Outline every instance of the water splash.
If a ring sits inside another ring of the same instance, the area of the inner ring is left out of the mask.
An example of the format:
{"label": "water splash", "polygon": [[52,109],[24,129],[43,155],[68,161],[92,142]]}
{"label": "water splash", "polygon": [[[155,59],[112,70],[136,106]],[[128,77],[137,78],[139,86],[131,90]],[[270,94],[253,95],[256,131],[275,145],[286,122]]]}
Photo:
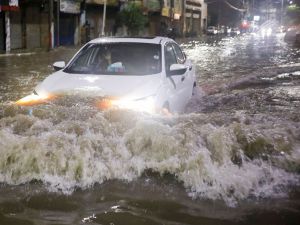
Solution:
{"label": "water splash", "polygon": [[[26,114],[26,109],[19,107],[4,106],[7,115],[0,119],[0,149],[1,153],[0,164],[0,182],[12,185],[17,185],[37,180],[41,181],[48,186],[49,190],[70,193],[77,188],[85,189],[108,180],[118,179],[130,182],[141,176],[145,171],[150,170],[162,174],[172,174],[184,185],[191,196],[195,198],[222,199],[230,205],[234,205],[240,200],[251,197],[257,198],[261,197],[280,196],[287,193],[286,186],[298,184],[300,178],[295,173],[299,168],[299,149],[296,145],[297,125],[287,127],[273,124],[275,118],[251,118],[242,113],[224,117],[220,114],[188,114],[169,118],[149,116],[128,111],[121,111],[117,110],[101,112],[87,105],[73,106],[68,98],[68,106],[61,105],[39,106],[32,108],[32,116]],[[264,121],[263,125],[259,124]]]}

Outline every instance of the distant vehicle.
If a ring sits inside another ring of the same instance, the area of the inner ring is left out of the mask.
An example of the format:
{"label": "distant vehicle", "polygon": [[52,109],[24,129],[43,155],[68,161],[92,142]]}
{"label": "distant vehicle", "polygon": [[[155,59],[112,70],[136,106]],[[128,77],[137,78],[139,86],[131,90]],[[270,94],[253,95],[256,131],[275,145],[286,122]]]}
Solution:
{"label": "distant vehicle", "polygon": [[163,111],[176,112],[182,112],[191,97],[196,84],[195,81],[195,70],[190,60],[188,60],[177,43],[173,40],[165,37],[143,38],[115,38],[99,38],[91,41],[81,48],[75,55],[67,65],[62,60],[53,64],[54,68],[58,71],[49,76],[40,84],[35,88],[32,94],[23,98],[16,102],[19,105],[28,106],[47,102],[53,99],[66,95],[80,95],[96,97],[97,101],[96,105],[101,109],[114,108],[121,108],[153,113],[158,113]]}
{"label": "distant vehicle", "polygon": [[225,34],[225,28],[226,30],[225,26],[221,26],[218,31],[219,34]]}
{"label": "distant vehicle", "polygon": [[261,27],[260,31],[261,35],[261,36],[266,37],[268,37],[272,35],[273,29],[270,27]]}
{"label": "distant vehicle", "polygon": [[283,33],[285,33],[287,30],[285,26],[279,26],[278,31],[278,32]]}
{"label": "distant vehicle", "polygon": [[226,27],[225,30],[225,34],[230,35],[231,35],[232,29],[230,27]]}
{"label": "distant vehicle", "polygon": [[207,34],[209,35],[213,35],[218,34],[218,32],[217,28],[213,26],[209,26],[207,29]]}
{"label": "distant vehicle", "polygon": [[240,35],[240,33],[241,33],[239,28],[233,28],[231,31],[231,35]]}

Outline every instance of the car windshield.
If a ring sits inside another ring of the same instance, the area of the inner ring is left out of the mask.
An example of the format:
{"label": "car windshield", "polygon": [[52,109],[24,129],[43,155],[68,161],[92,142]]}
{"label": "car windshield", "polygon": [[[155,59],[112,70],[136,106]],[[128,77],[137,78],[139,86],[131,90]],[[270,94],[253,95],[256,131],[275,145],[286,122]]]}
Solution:
{"label": "car windshield", "polygon": [[64,71],[68,73],[106,75],[147,75],[161,73],[161,48],[159,44],[137,43],[98,43],[96,44],[89,44],[82,49],[70,64]]}

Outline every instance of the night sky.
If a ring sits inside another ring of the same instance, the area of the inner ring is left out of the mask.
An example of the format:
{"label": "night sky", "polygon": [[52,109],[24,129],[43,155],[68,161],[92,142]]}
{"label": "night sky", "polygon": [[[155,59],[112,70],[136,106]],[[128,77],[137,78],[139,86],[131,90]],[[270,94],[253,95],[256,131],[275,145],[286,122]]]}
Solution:
{"label": "night sky", "polygon": [[[212,26],[222,25],[234,27],[238,27],[242,20],[247,17],[243,12],[238,11],[231,8],[222,0],[207,0],[209,14],[208,25],[214,25]],[[258,15],[261,8],[269,4],[269,8],[270,7],[282,8],[281,7],[282,0],[246,0],[244,1],[249,3],[250,15],[252,17],[254,12],[254,14]],[[226,0],[236,7],[243,8],[241,4],[242,0]],[[292,0],[283,0],[285,6],[289,4]],[[300,0],[293,0],[292,2],[300,5]],[[251,19],[253,18],[248,18]]]}

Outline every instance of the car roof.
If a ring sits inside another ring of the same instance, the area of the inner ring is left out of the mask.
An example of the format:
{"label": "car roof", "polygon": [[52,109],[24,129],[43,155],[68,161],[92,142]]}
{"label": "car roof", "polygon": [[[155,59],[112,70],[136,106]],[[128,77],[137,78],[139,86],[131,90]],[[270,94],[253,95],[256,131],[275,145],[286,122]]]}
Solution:
{"label": "car roof", "polygon": [[89,42],[90,43],[111,43],[124,42],[129,43],[127,42],[134,43],[146,43],[159,44],[164,43],[169,41],[173,41],[173,42],[175,41],[167,37],[154,36],[156,37],[103,37],[94,39]]}

